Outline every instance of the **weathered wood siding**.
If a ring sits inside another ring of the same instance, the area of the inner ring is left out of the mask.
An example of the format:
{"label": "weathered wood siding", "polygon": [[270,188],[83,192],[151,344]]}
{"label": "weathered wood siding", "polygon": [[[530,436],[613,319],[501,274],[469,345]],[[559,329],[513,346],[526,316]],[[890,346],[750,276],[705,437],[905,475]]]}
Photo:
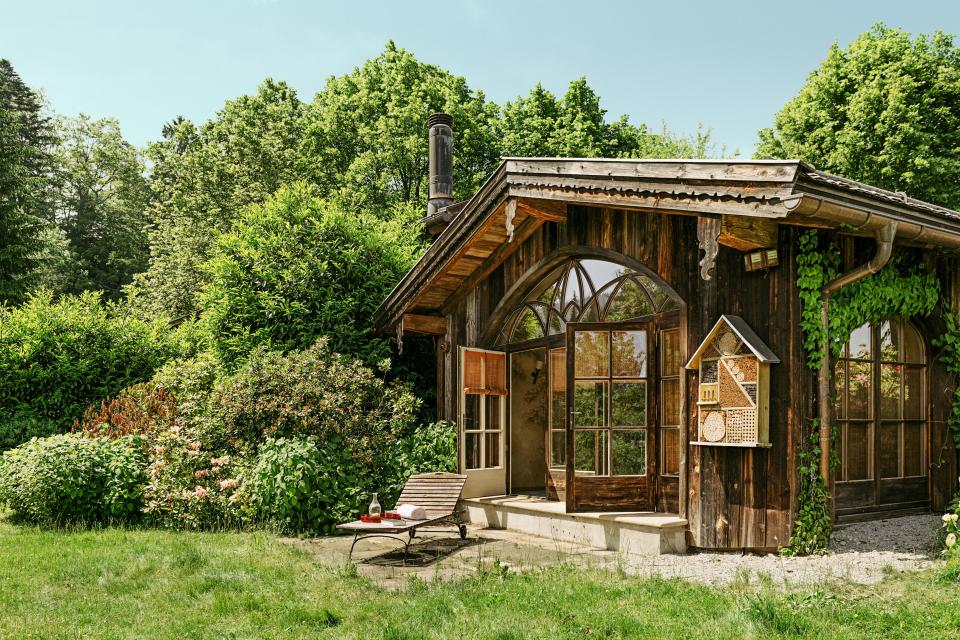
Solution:
{"label": "weathered wood siding", "polygon": [[[574,252],[581,247],[614,251],[644,264],[668,284],[686,301],[686,318],[680,322],[687,355],[692,352],[722,313],[741,315],[782,361],[771,369],[770,412],[770,448],[686,447],[686,515],[689,521],[689,543],[695,547],[728,549],[776,547],[787,543],[795,511],[796,469],[794,452],[815,414],[813,374],[806,368],[799,327],[800,305],[796,288],[796,236],[801,230],[781,225],[778,234],[779,266],[769,271],[746,273],[741,252],[721,245],[712,281],[703,281],[699,276],[696,218],[571,206],[567,222],[546,224],[535,232],[479,285],[463,295],[448,312],[447,350],[441,352],[442,389],[455,390],[457,346],[491,346],[479,343],[502,299],[523,276],[550,254],[563,249]],[[928,343],[931,507],[943,509],[957,489],[957,457],[947,425],[955,382]],[[928,267],[937,271],[945,300],[929,318],[914,319],[928,339],[943,333],[946,304],[960,304],[960,265],[955,257],[931,252],[922,256]],[[688,371],[686,381],[685,421],[688,441],[696,440],[696,375]],[[658,509],[674,512],[683,511],[677,478],[661,478]],[[443,415],[455,419],[457,394],[446,392],[441,402]],[[860,263],[873,253],[872,241],[858,241],[852,259]]]}

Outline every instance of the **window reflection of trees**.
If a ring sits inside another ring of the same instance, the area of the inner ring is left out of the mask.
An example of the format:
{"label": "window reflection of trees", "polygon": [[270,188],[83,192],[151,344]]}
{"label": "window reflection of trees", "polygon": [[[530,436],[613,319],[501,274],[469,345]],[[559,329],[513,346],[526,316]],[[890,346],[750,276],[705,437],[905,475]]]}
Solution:
{"label": "window reflection of trees", "polygon": [[512,344],[563,333],[568,322],[616,322],[629,320],[677,309],[679,305],[663,288],[647,275],[609,261],[590,259],[570,259],[556,269],[508,316],[498,337],[498,344]]}

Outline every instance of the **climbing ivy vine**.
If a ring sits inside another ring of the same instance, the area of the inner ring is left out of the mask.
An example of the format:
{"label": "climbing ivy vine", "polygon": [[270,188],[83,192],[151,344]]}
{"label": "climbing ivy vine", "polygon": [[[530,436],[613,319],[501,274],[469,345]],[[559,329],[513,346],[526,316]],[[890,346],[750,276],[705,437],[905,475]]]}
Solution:
{"label": "climbing ivy vine", "polygon": [[[939,357],[940,361],[945,364],[947,371],[960,380],[960,317],[953,312],[945,313],[946,329],[943,335],[933,340],[933,345],[941,350]],[[956,447],[960,449],[960,383],[955,387],[950,417],[947,421],[948,427],[953,437]]]}
{"label": "climbing ivy vine", "polygon": [[[892,316],[912,317],[929,315],[940,297],[939,282],[933,274],[924,273],[917,267],[907,267],[899,256],[894,256],[881,271],[842,288],[831,298],[829,310],[828,343],[833,357],[838,357],[853,330],[867,322],[875,323]],[[814,371],[820,370],[825,339],[821,318],[822,288],[839,275],[840,253],[832,244],[821,249],[819,235],[816,230],[807,230],[798,239],[798,286],[801,303],[801,331],[807,366]],[[789,544],[781,552],[790,555],[805,555],[824,550],[831,534],[830,497],[826,484],[819,471],[820,444],[818,440],[819,420],[812,420],[808,445],[798,453],[800,480],[797,518]],[[960,324],[954,319],[950,348],[956,373],[960,376]],[[960,443],[960,395],[958,391],[951,419],[956,426],[954,433]],[[837,465],[836,447],[831,447],[831,466]]]}

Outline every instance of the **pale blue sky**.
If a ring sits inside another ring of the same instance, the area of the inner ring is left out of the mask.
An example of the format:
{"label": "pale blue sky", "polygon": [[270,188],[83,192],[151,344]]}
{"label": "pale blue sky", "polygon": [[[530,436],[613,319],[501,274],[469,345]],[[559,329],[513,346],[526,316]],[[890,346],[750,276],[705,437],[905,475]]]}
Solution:
{"label": "pale blue sky", "polygon": [[757,129],[768,125],[777,109],[792,97],[835,40],[844,44],[878,20],[916,33],[940,30],[960,35],[960,4],[957,0],[752,2],[606,2],[599,0],[536,2],[486,0],[431,2],[310,2],[294,0],[98,1],[0,0],[0,57],[7,57],[30,85],[43,88],[56,111],[117,117],[127,138],[139,145],[158,137],[161,125],[179,113],[199,122],[210,117],[229,98],[252,91],[265,76],[288,81],[309,101],[330,74],[342,74],[380,52],[389,38],[422,59],[466,77],[470,85],[498,102],[526,93],[537,81],[561,94],[570,80],[585,74],[611,116],[625,113],[656,128],[664,121],[677,132],[692,132],[700,122],[712,128],[716,141],[749,156]]}

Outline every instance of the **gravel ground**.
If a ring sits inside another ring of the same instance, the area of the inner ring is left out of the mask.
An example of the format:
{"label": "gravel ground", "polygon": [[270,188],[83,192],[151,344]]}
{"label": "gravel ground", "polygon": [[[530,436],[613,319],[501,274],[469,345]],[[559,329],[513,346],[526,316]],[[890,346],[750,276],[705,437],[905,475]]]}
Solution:
{"label": "gravel ground", "polygon": [[[763,580],[779,586],[820,583],[837,580],[873,585],[892,573],[922,570],[936,566],[936,534],[941,524],[939,516],[930,514],[848,525],[835,530],[828,554],[800,558],[734,553],[692,553],[685,555],[631,556],[564,543],[505,530],[471,529],[467,540],[462,541],[448,533],[420,538],[410,548],[411,555],[405,561],[398,541],[375,539],[362,542],[353,557],[358,571],[388,589],[403,589],[414,575],[425,580],[448,580],[476,573],[482,567],[496,561],[520,571],[562,563],[624,571],[629,575],[675,577],[723,586],[737,580],[753,583]],[[346,535],[288,542],[312,553],[320,564],[343,566],[352,540]]]}
{"label": "gravel ground", "polygon": [[769,578],[773,583],[786,585],[841,580],[865,584],[877,583],[891,573],[922,570],[936,566],[936,535],[941,523],[938,515],[924,514],[843,526],[834,532],[828,553],[822,556],[798,558],[732,553],[696,553],[683,556],[663,556],[648,558],[621,560],[624,570],[631,574],[644,575],[658,574],[664,577],[679,577],[714,584],[727,584],[735,580]]}

